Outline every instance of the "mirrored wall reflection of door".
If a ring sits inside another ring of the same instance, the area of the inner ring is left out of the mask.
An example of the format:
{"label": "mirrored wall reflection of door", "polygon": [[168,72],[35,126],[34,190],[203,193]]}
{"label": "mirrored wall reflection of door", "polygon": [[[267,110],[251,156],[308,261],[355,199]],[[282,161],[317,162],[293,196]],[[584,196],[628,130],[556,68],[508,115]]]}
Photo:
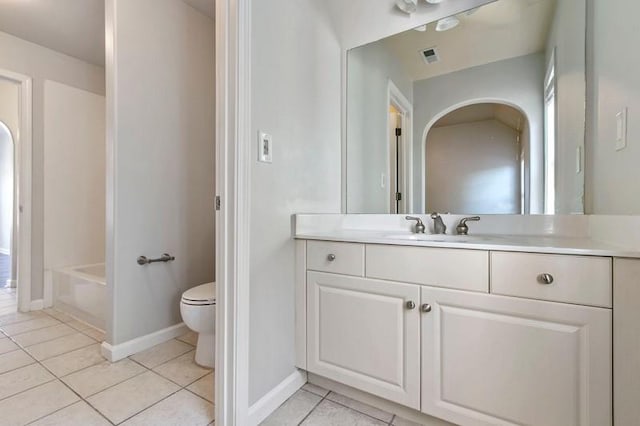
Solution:
{"label": "mirrored wall reflection of door", "polygon": [[388,116],[387,123],[388,145],[388,177],[381,176],[381,185],[388,188],[389,208],[387,213],[396,214],[402,214],[408,212],[411,204],[411,181],[410,177],[411,155],[411,126],[412,104],[395,85],[391,80],[388,84]]}
{"label": "mirrored wall reflection of door", "polygon": [[480,103],[459,108],[443,116],[428,130],[425,142],[425,211],[477,213],[490,214],[522,214],[527,210],[526,202],[528,189],[525,166],[528,162],[529,142],[527,119],[521,111],[508,105],[496,103]]}

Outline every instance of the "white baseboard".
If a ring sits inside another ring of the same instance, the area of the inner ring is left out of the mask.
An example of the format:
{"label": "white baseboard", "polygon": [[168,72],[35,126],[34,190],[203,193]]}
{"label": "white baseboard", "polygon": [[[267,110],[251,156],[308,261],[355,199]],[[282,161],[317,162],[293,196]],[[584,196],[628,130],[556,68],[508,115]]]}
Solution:
{"label": "white baseboard", "polygon": [[128,341],[116,345],[112,345],[106,342],[102,342],[101,354],[111,362],[115,362],[130,356],[177,337],[189,331],[188,327],[183,323],[175,325]]}
{"label": "white baseboard", "polygon": [[272,390],[249,407],[249,412],[248,417],[250,425],[258,425],[279,407],[283,403],[307,382],[307,375],[305,371],[301,370],[297,370],[286,378]]}
{"label": "white baseboard", "polygon": [[10,249],[6,248],[0,248],[0,254],[4,255],[8,255],[9,257],[11,254],[11,253]]}
{"label": "white baseboard", "polygon": [[45,306],[44,301],[43,299],[38,299],[36,300],[32,300],[30,303],[30,311],[35,311],[44,309]]}

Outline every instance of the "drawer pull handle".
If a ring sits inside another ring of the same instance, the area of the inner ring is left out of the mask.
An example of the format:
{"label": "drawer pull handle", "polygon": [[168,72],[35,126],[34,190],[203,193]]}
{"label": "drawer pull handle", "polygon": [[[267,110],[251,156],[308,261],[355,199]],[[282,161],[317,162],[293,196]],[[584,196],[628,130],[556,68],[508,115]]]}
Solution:
{"label": "drawer pull handle", "polygon": [[327,260],[331,262],[335,261],[336,257],[335,254],[330,254],[327,256]]}
{"label": "drawer pull handle", "polygon": [[421,311],[425,313],[427,313],[431,312],[432,308],[430,304],[426,304],[426,303],[421,306]]}
{"label": "drawer pull handle", "polygon": [[407,304],[406,305],[407,309],[411,310],[415,309],[416,305],[414,301],[409,301],[405,303]]}
{"label": "drawer pull handle", "polygon": [[537,279],[539,283],[545,285],[549,285],[553,283],[554,282],[554,278],[551,274],[545,273],[538,275]]}

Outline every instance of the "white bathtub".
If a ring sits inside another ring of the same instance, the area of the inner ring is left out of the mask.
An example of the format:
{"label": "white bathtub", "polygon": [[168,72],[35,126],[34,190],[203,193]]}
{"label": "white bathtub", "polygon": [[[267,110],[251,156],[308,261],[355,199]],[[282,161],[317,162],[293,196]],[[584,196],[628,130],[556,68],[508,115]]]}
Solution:
{"label": "white bathtub", "polygon": [[54,294],[54,306],[61,311],[66,312],[88,323],[101,330],[105,330],[107,297],[106,290],[105,263],[67,267],[52,271]]}

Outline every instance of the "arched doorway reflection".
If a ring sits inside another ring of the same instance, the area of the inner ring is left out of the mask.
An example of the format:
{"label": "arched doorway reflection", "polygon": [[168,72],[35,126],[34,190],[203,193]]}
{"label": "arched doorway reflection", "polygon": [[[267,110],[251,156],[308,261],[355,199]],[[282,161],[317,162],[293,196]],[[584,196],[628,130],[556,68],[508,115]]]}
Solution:
{"label": "arched doorway reflection", "polygon": [[14,199],[14,140],[11,132],[6,124],[0,121],[0,288],[11,282],[12,270],[12,265],[11,256],[13,255],[12,250]]}
{"label": "arched doorway reflection", "polygon": [[526,116],[519,110],[509,105],[498,103],[478,103],[453,110],[436,121],[428,131],[425,142],[425,211],[451,212],[470,214],[522,214],[528,210],[528,178],[529,126]]}

